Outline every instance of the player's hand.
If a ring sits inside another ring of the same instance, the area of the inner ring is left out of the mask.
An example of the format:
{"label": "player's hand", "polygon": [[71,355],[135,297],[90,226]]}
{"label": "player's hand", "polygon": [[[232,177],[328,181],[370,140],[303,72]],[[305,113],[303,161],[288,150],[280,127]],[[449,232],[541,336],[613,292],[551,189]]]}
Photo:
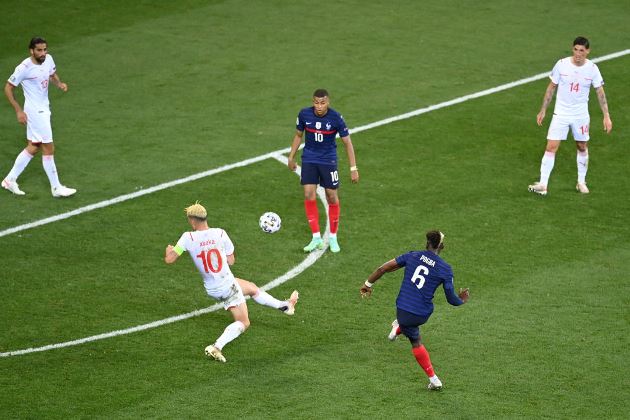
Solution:
{"label": "player's hand", "polygon": [[173,251],[174,247],[170,244],[166,246],[165,254],[169,254],[170,251]]}
{"label": "player's hand", "polygon": [[542,126],[542,123],[545,117],[546,113],[546,111],[545,110],[541,110],[537,115],[537,124],[540,126]]}
{"label": "player's hand", "polygon": [[23,111],[18,111],[16,114],[17,120],[20,124],[25,125],[27,124],[27,118],[28,120],[27,114]]}
{"label": "player's hand", "polygon": [[58,84],[58,88],[64,92],[67,92],[68,88],[67,84],[62,82],[61,82]]}
{"label": "player's hand", "polygon": [[372,292],[372,288],[363,285],[360,290],[361,297],[364,298],[368,298],[371,296]]}
{"label": "player's hand", "polygon": [[458,295],[461,300],[465,303],[468,301],[470,293],[468,288],[460,288],[458,291]]}
{"label": "player's hand", "polygon": [[609,134],[611,132],[612,128],[612,122],[609,115],[607,113],[604,117],[603,121],[604,131]]}
{"label": "player's hand", "polygon": [[351,179],[352,183],[358,183],[359,179],[359,175],[358,170],[354,170],[356,171],[351,171]]}
{"label": "player's hand", "polygon": [[287,165],[288,167],[291,171],[295,171],[297,167],[297,165],[295,161],[289,157]]}

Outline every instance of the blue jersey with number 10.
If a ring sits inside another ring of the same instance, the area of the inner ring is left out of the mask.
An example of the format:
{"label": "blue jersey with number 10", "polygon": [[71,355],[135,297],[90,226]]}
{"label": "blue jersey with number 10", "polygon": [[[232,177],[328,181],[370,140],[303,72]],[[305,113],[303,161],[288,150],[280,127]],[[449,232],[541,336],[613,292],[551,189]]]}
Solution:
{"label": "blue jersey with number 10", "polygon": [[341,138],[348,136],[349,132],[345,122],[340,114],[332,108],[328,108],[327,113],[321,117],[316,115],[313,106],[300,110],[296,124],[296,129],[305,133],[305,146],[302,153],[302,162],[318,164],[333,165],[337,165],[336,138],[337,132]]}
{"label": "blue jersey with number 10", "polygon": [[434,310],[433,299],[436,290],[442,283],[447,299],[454,294],[453,273],[450,265],[433,252],[426,250],[424,251],[412,251],[396,257],[396,263],[405,269],[404,278],[396,302],[398,308],[417,315],[429,317]]}

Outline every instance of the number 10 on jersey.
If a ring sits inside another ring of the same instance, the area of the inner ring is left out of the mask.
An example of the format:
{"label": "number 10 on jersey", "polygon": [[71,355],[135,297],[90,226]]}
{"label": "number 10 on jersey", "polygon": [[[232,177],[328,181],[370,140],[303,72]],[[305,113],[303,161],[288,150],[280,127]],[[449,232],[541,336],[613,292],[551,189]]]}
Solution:
{"label": "number 10 on jersey", "polygon": [[[217,273],[221,271],[222,267],[222,260],[221,255],[218,249],[214,248],[206,251],[203,250],[196,256],[201,259],[206,273],[212,272],[213,273]],[[216,266],[213,262],[212,255],[215,255],[215,260]]]}

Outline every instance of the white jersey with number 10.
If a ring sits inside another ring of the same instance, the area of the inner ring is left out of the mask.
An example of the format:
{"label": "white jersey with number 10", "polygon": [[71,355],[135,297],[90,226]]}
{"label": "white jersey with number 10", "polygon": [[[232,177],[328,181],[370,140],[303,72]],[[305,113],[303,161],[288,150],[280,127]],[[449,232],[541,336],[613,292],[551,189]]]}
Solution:
{"label": "white jersey with number 10", "polygon": [[186,250],[190,255],[193,261],[203,278],[205,288],[209,294],[214,294],[219,293],[229,288],[235,281],[227,260],[227,256],[234,254],[234,245],[225,231],[219,228],[212,228],[200,231],[186,232],[181,236],[177,243],[178,246]]}

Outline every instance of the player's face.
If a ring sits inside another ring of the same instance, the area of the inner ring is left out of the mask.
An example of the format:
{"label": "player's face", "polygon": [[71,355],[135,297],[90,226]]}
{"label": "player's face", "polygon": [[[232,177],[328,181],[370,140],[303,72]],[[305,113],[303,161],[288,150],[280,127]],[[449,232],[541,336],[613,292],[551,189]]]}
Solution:
{"label": "player's face", "polygon": [[581,45],[574,45],[573,48],[573,60],[574,64],[579,65],[583,65],[591,49],[587,49],[585,46]]}
{"label": "player's face", "polygon": [[329,99],[326,95],[325,97],[313,97],[313,103],[315,111],[315,115],[322,116],[326,114],[329,106]]}
{"label": "player's face", "polygon": [[35,44],[35,48],[31,49],[30,50],[31,55],[36,62],[40,64],[41,64],[45,61],[47,52],[47,44],[43,43],[39,43],[41,44]]}

